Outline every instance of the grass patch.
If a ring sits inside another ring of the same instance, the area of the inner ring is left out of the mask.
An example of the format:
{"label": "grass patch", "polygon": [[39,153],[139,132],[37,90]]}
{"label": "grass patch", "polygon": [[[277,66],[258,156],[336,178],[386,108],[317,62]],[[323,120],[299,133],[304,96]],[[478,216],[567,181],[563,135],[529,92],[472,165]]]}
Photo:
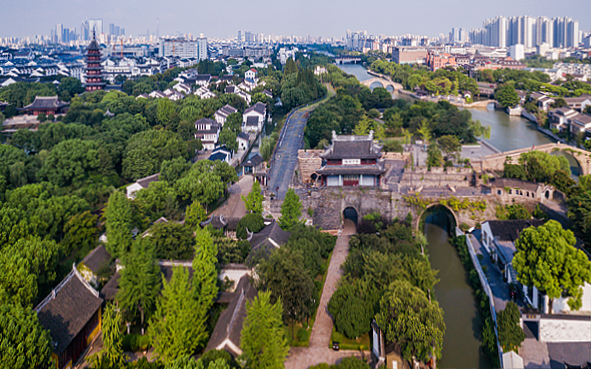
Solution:
{"label": "grass patch", "polygon": [[356,339],[350,339],[346,337],[342,334],[336,331],[334,325],[331,336],[331,340],[328,347],[332,349],[332,342],[339,342],[340,349],[345,350],[361,350],[365,351],[370,349],[370,338],[369,333],[364,334]]}

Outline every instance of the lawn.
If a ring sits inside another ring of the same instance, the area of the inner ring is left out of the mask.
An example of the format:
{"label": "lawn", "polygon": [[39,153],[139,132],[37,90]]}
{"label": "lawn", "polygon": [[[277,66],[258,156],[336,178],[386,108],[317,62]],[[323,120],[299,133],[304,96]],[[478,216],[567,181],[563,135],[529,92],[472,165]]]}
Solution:
{"label": "lawn", "polygon": [[356,339],[351,339],[347,338],[342,334],[336,331],[337,330],[333,327],[331,336],[331,340],[329,343],[329,348],[332,348],[332,342],[339,342],[340,349],[345,350],[370,350],[370,337],[369,332]]}

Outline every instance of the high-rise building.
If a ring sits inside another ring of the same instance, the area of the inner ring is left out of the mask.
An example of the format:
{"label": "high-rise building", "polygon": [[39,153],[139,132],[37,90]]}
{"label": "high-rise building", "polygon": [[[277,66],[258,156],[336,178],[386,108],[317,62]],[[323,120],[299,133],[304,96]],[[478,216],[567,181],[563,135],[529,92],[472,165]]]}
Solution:
{"label": "high-rise building", "polygon": [[242,42],[243,40],[243,36],[242,31],[237,31],[237,41]]}
{"label": "high-rise building", "polygon": [[488,46],[505,47],[519,44],[524,45],[525,49],[530,49],[542,44],[546,43],[555,48],[572,47],[577,47],[581,40],[579,27],[579,23],[567,17],[550,19],[546,17],[541,17],[535,18],[528,16],[523,16],[506,18],[501,16],[493,19],[484,20],[482,29],[472,29],[470,32],[470,41],[474,44],[480,44]]}
{"label": "high-rise building", "polygon": [[169,56],[178,57],[182,59],[187,58],[195,58],[199,60],[207,59],[208,55],[207,48],[207,37],[199,37],[197,40],[189,41],[183,38],[162,40],[159,49],[159,57]]}
{"label": "high-rise building", "polygon": [[87,92],[92,91],[100,90],[104,89],[105,83],[102,77],[101,52],[100,47],[96,41],[96,33],[94,30],[92,33],[93,37],[91,42],[87,50],[86,63],[85,88]]}
{"label": "high-rise building", "polygon": [[89,36],[92,35],[93,29],[97,34],[102,34],[103,32],[103,23],[102,19],[90,19],[92,20],[88,20]]}
{"label": "high-rise building", "polygon": [[55,42],[58,43],[62,43],[63,41],[63,30],[64,32],[63,24],[58,24],[56,25],[55,34],[56,38]]}

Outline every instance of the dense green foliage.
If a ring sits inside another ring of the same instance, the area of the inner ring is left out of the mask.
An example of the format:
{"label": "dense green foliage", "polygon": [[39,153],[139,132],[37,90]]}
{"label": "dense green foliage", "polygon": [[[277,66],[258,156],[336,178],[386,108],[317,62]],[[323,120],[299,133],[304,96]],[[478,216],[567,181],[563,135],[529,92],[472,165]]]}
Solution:
{"label": "dense green foliage", "polygon": [[495,99],[500,103],[502,107],[507,108],[512,108],[516,106],[520,101],[519,96],[513,85],[514,84],[506,83],[498,86],[495,90]]}
{"label": "dense green foliage", "polygon": [[52,351],[51,346],[51,340],[48,332],[43,329],[37,318],[37,314],[29,308],[7,304],[0,304],[0,361],[3,367],[20,369],[39,368],[48,369],[54,367],[53,363],[50,356]]}
{"label": "dense green foliage", "polygon": [[520,325],[520,320],[521,314],[517,305],[513,301],[509,301],[504,309],[498,315],[498,328],[499,342],[504,352],[512,351],[517,352],[526,335]]}
{"label": "dense green foliage", "polygon": [[281,301],[272,304],[270,293],[264,292],[260,292],[256,298],[251,302],[247,302],[246,308],[247,312],[241,335],[241,346],[243,353],[241,357],[244,361],[247,367],[253,369],[279,369],[284,368],[284,363],[289,351],[289,347],[281,317],[283,309]]}
{"label": "dense green foliage", "polygon": [[524,285],[530,287],[534,286],[541,292],[546,294],[550,298],[549,308],[551,314],[553,299],[569,296],[568,305],[572,310],[579,310],[582,305],[582,286],[584,282],[591,283],[591,263],[584,252],[575,247],[576,240],[571,230],[564,230],[558,222],[551,220],[541,226],[528,228],[522,231],[518,239],[515,243],[516,251],[513,260],[513,264],[516,271],[518,280]]}
{"label": "dense green foliage", "polygon": [[369,232],[353,236],[350,241],[350,253],[342,267],[344,275],[328,306],[330,312],[334,318],[337,331],[349,338],[359,337],[369,331],[371,320],[380,312],[379,299],[394,281],[405,281],[418,290],[427,298],[432,288],[437,282],[436,271],[432,270],[427,257],[420,253],[420,240],[414,238],[412,229],[404,223],[396,222],[389,225],[387,220],[374,216],[364,218],[360,228],[360,232]]}
{"label": "dense green foliage", "polygon": [[257,213],[247,213],[238,223],[236,229],[236,236],[238,239],[245,240],[248,238],[248,232],[257,233],[261,231],[264,226],[264,220],[261,214]]}
{"label": "dense green foliage", "polygon": [[281,207],[281,216],[279,219],[279,223],[282,229],[287,230],[300,223],[300,218],[302,214],[302,207],[299,196],[295,192],[291,187],[287,192],[284,200]]}

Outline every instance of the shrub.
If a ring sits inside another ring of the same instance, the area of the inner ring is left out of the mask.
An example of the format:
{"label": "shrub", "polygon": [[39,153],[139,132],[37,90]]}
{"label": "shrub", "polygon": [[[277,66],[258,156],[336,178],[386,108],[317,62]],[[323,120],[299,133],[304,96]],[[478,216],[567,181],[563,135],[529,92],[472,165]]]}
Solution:
{"label": "shrub", "polygon": [[261,214],[254,213],[247,214],[238,222],[236,232],[236,236],[240,239],[244,240],[248,238],[247,228],[249,232],[258,233],[264,226],[264,220]]}
{"label": "shrub", "polygon": [[148,335],[143,336],[138,334],[128,334],[123,337],[122,347],[124,351],[129,351],[133,352],[144,351],[151,347],[150,339]]}

